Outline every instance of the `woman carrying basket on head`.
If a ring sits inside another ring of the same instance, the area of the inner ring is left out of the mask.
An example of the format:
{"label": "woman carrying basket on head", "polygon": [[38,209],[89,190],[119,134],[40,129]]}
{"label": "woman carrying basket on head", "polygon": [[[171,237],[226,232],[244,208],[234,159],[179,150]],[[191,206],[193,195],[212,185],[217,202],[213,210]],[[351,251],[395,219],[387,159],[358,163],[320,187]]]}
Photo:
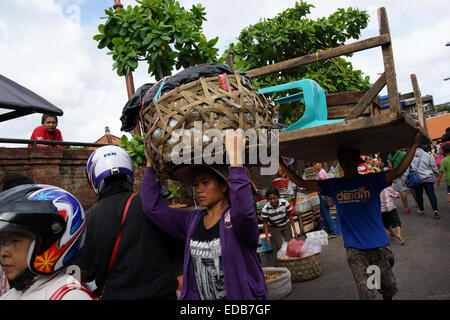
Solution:
{"label": "woman carrying basket on head", "polygon": [[225,142],[226,151],[231,163],[229,168],[216,166],[192,165],[178,169],[175,173],[179,180],[188,185],[193,186],[196,199],[201,206],[207,208],[202,210],[186,211],[169,207],[160,195],[160,188],[155,179],[155,174],[147,154],[147,167],[142,187],[142,199],[144,211],[153,222],[168,233],[185,241],[185,246],[181,300],[214,300],[225,299],[256,300],[267,299],[267,290],[259,256],[257,252],[259,241],[259,230],[247,170],[242,164],[242,153],[245,143],[241,129],[234,132],[227,132]]}

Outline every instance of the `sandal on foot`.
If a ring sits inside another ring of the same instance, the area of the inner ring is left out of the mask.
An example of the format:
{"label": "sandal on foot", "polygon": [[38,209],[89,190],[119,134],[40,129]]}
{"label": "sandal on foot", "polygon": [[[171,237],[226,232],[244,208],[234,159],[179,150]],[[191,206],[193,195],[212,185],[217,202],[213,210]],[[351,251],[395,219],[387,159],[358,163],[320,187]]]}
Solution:
{"label": "sandal on foot", "polygon": [[410,210],[409,209],[405,209],[404,212],[404,214],[409,214],[410,212]]}

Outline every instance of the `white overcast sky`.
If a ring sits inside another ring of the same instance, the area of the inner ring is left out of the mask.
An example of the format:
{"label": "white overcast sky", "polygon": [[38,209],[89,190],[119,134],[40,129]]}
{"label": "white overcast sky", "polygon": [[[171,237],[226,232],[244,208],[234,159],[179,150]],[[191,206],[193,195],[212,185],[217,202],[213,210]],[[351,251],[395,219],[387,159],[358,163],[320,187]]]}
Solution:
{"label": "white overcast sky", "polygon": [[[123,107],[128,100],[124,78],[119,77],[112,69],[113,62],[106,49],[102,50],[97,49],[97,44],[92,38],[97,32],[97,27],[104,15],[104,9],[114,4],[114,0],[10,0],[1,2],[0,15],[0,74],[5,76],[35,92],[63,110],[64,114],[58,121],[65,141],[93,142],[104,134],[104,126],[109,126],[113,135],[120,136],[125,133],[120,131],[121,124],[120,119]],[[450,81],[442,81],[450,75],[450,46],[445,46],[450,40],[450,0],[394,0],[386,1],[364,0],[308,0],[314,6],[310,18],[326,17],[338,8],[352,7],[367,10],[371,17],[370,25],[363,31],[361,39],[378,36],[377,7],[386,7],[390,24],[399,91],[404,93],[412,91],[410,76],[414,72],[417,76],[422,95],[432,94],[436,105],[450,100]],[[208,39],[219,35],[218,45],[221,54],[230,42],[235,42],[240,30],[262,18],[270,18],[289,7],[293,7],[296,0],[181,0],[181,4],[187,9],[194,3],[202,3],[206,9],[208,21],[204,23],[204,31]],[[40,124],[40,113],[0,123],[0,137],[28,139],[34,127]],[[355,68],[362,70],[374,83],[383,69],[380,47],[356,53],[351,60]],[[134,75],[135,88],[152,81],[146,73],[147,68],[144,62]],[[122,0],[123,5],[136,5],[135,0]],[[1,142],[0,146],[11,146]],[[0,109],[0,113],[4,113],[6,109]]]}

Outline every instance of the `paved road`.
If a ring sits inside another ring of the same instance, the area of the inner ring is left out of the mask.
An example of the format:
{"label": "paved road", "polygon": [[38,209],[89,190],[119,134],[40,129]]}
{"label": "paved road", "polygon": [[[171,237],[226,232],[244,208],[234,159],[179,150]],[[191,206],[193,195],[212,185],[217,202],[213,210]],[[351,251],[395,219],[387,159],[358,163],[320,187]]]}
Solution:
{"label": "paved road", "polygon": [[[442,185],[435,188],[438,201],[438,205],[441,215],[441,220],[432,219],[433,214],[427,197],[425,195],[425,216],[418,216],[412,197],[408,194],[411,212],[408,216],[403,214],[403,207],[399,199],[395,200],[402,223],[402,229],[405,241],[404,247],[399,245],[397,239],[391,239],[391,245],[396,261],[393,270],[397,280],[398,293],[393,299],[412,300],[420,299],[429,300],[450,300],[450,211],[447,201],[446,187]],[[351,272],[347,264],[345,251],[341,237],[329,241],[329,246],[323,246],[321,256],[322,275],[316,279],[300,283],[292,283],[292,292],[284,300],[329,300],[333,299],[344,300],[356,300],[358,296]]]}

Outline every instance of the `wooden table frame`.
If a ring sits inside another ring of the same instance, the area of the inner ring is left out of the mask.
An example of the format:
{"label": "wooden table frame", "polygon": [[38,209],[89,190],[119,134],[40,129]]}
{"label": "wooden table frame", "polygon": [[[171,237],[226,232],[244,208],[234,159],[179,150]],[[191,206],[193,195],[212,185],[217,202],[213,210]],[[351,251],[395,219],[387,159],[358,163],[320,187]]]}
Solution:
{"label": "wooden table frame", "polygon": [[[307,64],[377,47],[381,47],[384,66],[384,71],[370,89],[366,91],[346,117],[344,122],[303,129],[288,131],[280,133],[280,154],[298,159],[313,161],[336,160],[336,150],[346,142],[355,140],[354,147],[358,148],[363,153],[370,153],[396,150],[402,148],[409,147],[417,129],[417,124],[414,118],[402,110],[399,98],[389,24],[386,9],[382,7],[378,9],[379,36],[326,50],[276,63],[245,72],[252,77],[256,77],[297,68]],[[379,93],[386,85],[390,107],[388,112],[375,115],[371,113],[369,117],[359,118],[377,97]],[[422,143],[432,143],[427,133],[420,93],[415,75],[411,75],[418,112],[418,118],[425,130]],[[366,146],[364,141],[369,140],[389,131],[389,137],[395,135],[396,139],[388,139],[386,146],[375,143]],[[327,147],[332,146],[328,153],[318,156],[320,150],[316,147],[321,143],[325,143]],[[227,60],[232,62],[229,56]],[[370,128],[375,128],[371,132]],[[359,136],[360,132],[364,136]]]}

